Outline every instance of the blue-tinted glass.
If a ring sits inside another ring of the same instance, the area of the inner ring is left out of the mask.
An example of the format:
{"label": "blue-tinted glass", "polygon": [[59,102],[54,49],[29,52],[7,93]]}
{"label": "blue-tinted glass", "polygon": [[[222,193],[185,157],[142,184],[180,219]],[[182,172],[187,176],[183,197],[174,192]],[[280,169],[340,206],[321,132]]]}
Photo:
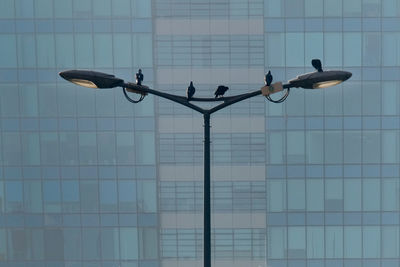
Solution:
{"label": "blue-tinted glass", "polygon": [[325,0],[324,3],[324,15],[326,16],[337,17],[342,15],[342,1],[330,0]]}
{"label": "blue-tinted glass", "polygon": [[359,33],[344,33],[343,38],[344,55],[343,53],[344,61],[344,66],[361,66],[361,53],[362,49],[361,40],[361,34]]}
{"label": "blue-tinted glass", "polygon": [[289,180],[287,185],[288,197],[288,209],[293,210],[304,210],[305,208],[305,185],[304,180]]}
{"label": "blue-tinted glass", "polygon": [[44,208],[46,212],[60,212],[61,210],[61,200],[60,183],[57,181],[45,181],[43,184],[43,192],[44,198],[43,196],[44,204]]}
{"label": "blue-tinted glass", "polygon": [[34,1],[32,0],[15,0],[15,9],[16,17],[23,18],[32,18],[34,13]]}
{"label": "blue-tinted glass", "polygon": [[98,162],[102,164],[113,164],[116,162],[115,147],[115,135],[116,134],[107,132],[97,133]]}
{"label": "blue-tinted glass", "polygon": [[132,212],[136,211],[136,202],[137,204],[136,197],[137,193],[136,192],[136,183],[132,181],[119,181],[118,185],[119,209],[122,213],[123,211],[128,212]]}
{"label": "blue-tinted glass", "polygon": [[151,17],[151,4],[149,1],[145,0],[137,0],[132,3],[131,2],[132,8],[132,14],[135,16],[133,17],[142,18],[147,18]]}
{"label": "blue-tinted glass", "polygon": [[100,199],[101,209],[104,211],[116,211],[117,209],[117,187],[115,181],[102,181],[100,184]]}
{"label": "blue-tinted glass", "polygon": [[93,42],[92,35],[90,34],[76,34],[74,35],[75,47],[75,63],[77,68],[93,68],[94,64],[93,53]]}
{"label": "blue-tinted glass", "polygon": [[55,67],[55,46],[54,39],[53,35],[47,34],[37,34],[36,36],[36,40],[37,48],[36,46],[37,57],[37,61],[38,67],[45,68],[50,68]]}
{"label": "blue-tinted glass", "polygon": [[364,131],[363,134],[363,162],[366,163],[379,163],[380,161],[380,155],[381,147],[379,143],[381,141],[379,141],[381,137],[380,132],[376,131]]}
{"label": "blue-tinted glass", "polygon": [[114,116],[115,112],[114,104],[115,102],[113,101],[114,95],[114,91],[112,90],[105,90],[100,93],[96,93],[95,95],[96,113],[98,116]]}
{"label": "blue-tinted glass", "polygon": [[283,211],[286,209],[286,183],[283,181],[278,180],[276,181],[269,181],[268,187],[267,187],[269,191],[267,195],[269,197],[268,200],[269,207],[268,209],[270,212]]}
{"label": "blue-tinted glass", "polygon": [[39,165],[40,163],[40,152],[39,135],[36,133],[27,133],[22,135],[22,148],[23,160],[23,164],[30,165]]}
{"label": "blue-tinted glass", "polygon": [[63,165],[70,165],[77,164],[78,162],[78,137],[76,133],[60,133],[59,137],[60,147],[60,163],[61,161]]}
{"label": "blue-tinted glass", "polygon": [[361,180],[359,179],[350,179],[344,181],[344,211],[360,211],[361,209]]}
{"label": "blue-tinted glass", "polygon": [[136,151],[136,159],[137,163],[142,164],[154,164],[155,160],[155,150],[154,137],[154,133],[152,132],[137,132],[135,136],[135,143],[137,144]]}
{"label": "blue-tinted glass", "polygon": [[284,46],[285,42],[284,35],[280,33],[268,33],[266,39],[266,44],[267,42],[266,50],[267,48],[266,55],[266,63],[265,61],[266,66],[284,66],[285,64],[285,53]]}
{"label": "blue-tinted glass", "polygon": [[[399,237],[399,228],[395,226],[383,226],[382,229],[382,255],[380,256],[387,258],[398,258],[399,256],[399,246],[400,242]],[[379,231],[379,227],[378,229],[373,229]]]}
{"label": "blue-tinted glass", "polygon": [[304,132],[291,131],[287,133],[287,159],[289,163],[301,163],[305,161],[305,157],[304,144],[305,141]]}
{"label": "blue-tinted glass", "polygon": [[79,133],[79,154],[80,162],[84,164],[92,164],[97,162],[97,154],[96,133],[92,132],[83,132]]}
{"label": "blue-tinted glass", "polygon": [[139,181],[138,184],[138,207],[140,211],[147,212],[156,212],[157,207],[156,200],[156,187],[155,182],[147,181]]}
{"label": "blue-tinted glass", "polygon": [[65,228],[64,231],[64,254],[65,260],[80,260],[82,257],[82,236],[81,229],[79,228]]}
{"label": "blue-tinted glass", "polygon": [[130,34],[115,34],[113,37],[113,52],[114,66],[122,68],[125,67],[127,68],[132,67],[132,53],[131,38]]}
{"label": "blue-tinted glass", "polygon": [[324,36],[324,64],[326,67],[331,66],[341,66],[342,64],[342,34],[340,33],[325,33]]}
{"label": "blue-tinted glass", "polygon": [[271,259],[282,259],[286,257],[285,254],[287,250],[287,228],[279,227],[269,227],[269,231],[268,250],[268,254]]}
{"label": "blue-tinted glass", "polygon": [[60,18],[68,18],[72,17],[72,0],[54,0],[55,16],[55,17]]}
{"label": "blue-tinted glass", "polygon": [[305,232],[305,228],[303,227],[288,227],[288,257],[291,258],[301,258],[306,257],[306,248],[305,239],[306,241]]}
{"label": "blue-tinted glass", "polygon": [[399,208],[399,204],[397,200],[399,196],[399,193],[397,189],[399,186],[399,181],[395,179],[384,179],[382,182],[382,209],[385,211],[397,211]]}
{"label": "blue-tinted glass", "polygon": [[363,36],[363,65],[366,66],[379,66],[381,61],[381,34],[379,33],[364,33]]}
{"label": "blue-tinted glass", "polygon": [[124,16],[130,16],[131,6],[131,1],[127,0],[112,0],[112,15],[115,16],[119,17]]}
{"label": "blue-tinted glass", "polygon": [[100,240],[100,236],[99,229],[97,228],[83,228],[82,231],[82,255],[84,260],[99,260],[100,258],[100,249],[101,245]]}
{"label": "blue-tinted glass", "polygon": [[341,179],[333,179],[331,180],[326,180],[325,183],[325,207],[326,211],[339,211],[343,210],[343,194],[342,185],[343,183]]}
{"label": "blue-tinted glass", "polygon": [[347,163],[361,163],[361,138],[360,131],[346,131],[344,134],[344,141],[343,145],[344,149],[344,162]]}
{"label": "blue-tinted glass", "polygon": [[26,210],[30,212],[42,212],[42,187],[40,182],[25,182],[24,185],[24,205]]}
{"label": "blue-tinted glass", "polygon": [[363,16],[370,17],[376,17],[381,15],[381,1],[377,0],[362,0],[363,4],[362,6]]}
{"label": "blue-tinted glass", "polygon": [[73,13],[74,17],[79,18],[86,18],[91,17],[92,13],[92,2],[88,0],[73,0],[72,7],[73,5]]}
{"label": "blue-tinted glass", "polygon": [[113,20],[112,22],[112,26],[113,32],[118,33],[127,32],[131,32],[131,24],[129,20],[127,19],[119,19],[117,20]]}
{"label": "blue-tinted glass", "polygon": [[132,164],[135,160],[134,140],[134,136],[133,133],[127,132],[118,132],[116,138],[117,152],[117,162],[121,164]]}
{"label": "blue-tinted glass", "polygon": [[382,0],[382,2],[383,16],[388,17],[398,17],[400,14],[400,8],[399,3],[395,0]]}
{"label": "blue-tinted glass", "polygon": [[280,0],[273,0],[269,1],[264,4],[265,12],[266,16],[269,17],[280,17],[283,15],[284,7],[283,8],[284,1]]}
{"label": "blue-tinted glass", "polygon": [[153,58],[152,54],[152,38],[151,34],[136,34],[134,35],[133,36],[133,41],[132,45],[133,57],[134,66],[137,67],[143,68],[144,67],[151,67],[152,65]]}
{"label": "blue-tinted glass", "polygon": [[0,34],[0,43],[2,44],[2,48],[0,51],[0,67],[5,68],[9,67],[7,68],[13,67],[13,68],[17,67],[17,56],[16,43],[16,39],[15,35],[2,34],[1,36]]}
{"label": "blue-tinted glass", "polygon": [[365,258],[379,258],[381,255],[381,234],[380,227],[376,226],[365,226],[363,229],[363,234],[362,238],[363,242],[363,254]]}
{"label": "blue-tinted glass", "polygon": [[359,226],[345,226],[344,229],[344,257],[347,258],[360,258],[362,254],[362,252],[361,247],[362,249],[361,240],[361,227]]}
{"label": "blue-tinted glass", "polygon": [[98,68],[104,68],[111,67],[113,66],[112,53],[112,40],[110,35],[106,34],[95,34],[93,38],[94,51],[94,55],[95,65]]}
{"label": "blue-tinted glass", "polygon": [[131,260],[138,259],[138,238],[137,229],[135,228],[120,228],[120,250],[121,254],[120,256],[122,260]]}
{"label": "blue-tinted glass", "polygon": [[38,18],[49,18],[53,17],[53,1],[51,0],[35,0],[35,17]]}
{"label": "blue-tinted glass", "polygon": [[5,0],[0,2],[0,18],[13,18],[14,16],[14,9],[15,5],[14,4],[14,0]]}
{"label": "blue-tinted glass", "polygon": [[343,159],[343,148],[341,144],[343,143],[343,136],[341,132],[333,131],[328,131],[326,132],[325,133],[325,163],[342,163]]}
{"label": "blue-tinted glass", "polygon": [[398,91],[398,87],[399,83],[395,82],[383,82],[382,85],[382,115],[394,115],[399,114],[399,109],[398,105],[395,104],[398,98],[399,98]]}
{"label": "blue-tinted glass", "polygon": [[93,15],[96,17],[109,17],[111,14],[111,0],[98,0],[93,6]]}
{"label": "blue-tinted glass", "polygon": [[7,182],[5,183],[6,203],[6,210],[9,212],[22,211],[23,207],[23,202],[22,204],[23,198],[23,194],[22,183],[20,182]]}
{"label": "blue-tinted glass", "polygon": [[366,211],[374,211],[379,210],[380,206],[380,183],[378,179],[367,179],[363,181],[363,187],[362,185],[363,191],[363,210]]}
{"label": "blue-tinted glass", "polygon": [[298,33],[287,33],[286,36],[286,65],[289,67],[300,67],[304,66],[304,34]]}
{"label": "blue-tinted glass", "polygon": [[56,57],[57,67],[62,68],[70,68],[74,67],[74,46],[73,44],[74,42],[72,34],[56,34],[55,38],[56,46]]}
{"label": "blue-tinted glass", "polygon": [[323,258],[325,249],[324,246],[324,231],[323,227],[319,226],[317,227],[307,227],[307,258]]}
{"label": "blue-tinted glass", "polygon": [[323,199],[323,180],[319,179],[307,180],[307,186],[306,190],[307,194],[307,211],[322,211],[324,210]]}
{"label": "blue-tinted glass", "polygon": [[300,1],[294,0],[286,0],[285,3],[285,15],[288,17],[303,17],[304,15],[304,0],[298,0]]}
{"label": "blue-tinted glass", "polygon": [[120,258],[119,257],[119,233],[118,228],[105,228],[101,230],[101,250],[102,258],[106,260],[111,260]]}
{"label": "blue-tinted glass", "polygon": [[345,0],[347,1],[343,1],[343,8],[344,16],[353,17],[359,17],[361,14],[361,4],[362,0]]}
{"label": "blue-tinted glass", "polygon": [[99,204],[99,200],[98,193],[99,195],[98,186],[98,182],[96,181],[81,181],[80,184],[80,192],[81,208],[83,212],[94,212],[98,211]]}
{"label": "blue-tinted glass", "polygon": [[34,35],[25,34],[17,35],[18,66],[23,67],[35,67],[36,65],[36,51],[35,47],[36,47]]}
{"label": "blue-tinted glass", "polygon": [[319,17],[323,15],[323,1],[317,0],[305,0],[305,16],[308,17]]}
{"label": "blue-tinted glass", "polygon": [[[312,59],[317,58],[323,59],[323,44],[324,42],[322,33],[306,33],[305,36],[305,61],[306,65],[310,63]],[[310,108],[313,108],[314,105],[310,105]],[[324,103],[321,100],[320,103]],[[317,94],[320,95],[322,94]]]}

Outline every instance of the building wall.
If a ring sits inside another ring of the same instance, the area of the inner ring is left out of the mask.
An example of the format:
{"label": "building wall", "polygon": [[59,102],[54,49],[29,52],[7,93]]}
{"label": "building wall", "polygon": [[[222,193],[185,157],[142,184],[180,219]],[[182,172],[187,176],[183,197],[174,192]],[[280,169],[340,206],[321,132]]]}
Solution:
{"label": "building wall", "polygon": [[158,266],[158,219],[154,100],[149,97],[143,105],[133,107],[124,98],[120,90],[93,90],[72,85],[59,77],[57,72],[68,69],[93,69],[113,74],[131,81],[139,66],[144,70],[146,84],[153,85],[152,27],[152,9],[150,1],[95,0],[1,0],[0,5],[0,88],[1,132],[0,213],[0,266],[77,266],[81,267],[108,266]]}
{"label": "building wall", "polygon": [[400,84],[400,3],[395,0],[214,0],[1,0],[0,5],[0,148],[0,266],[130,267],[181,266],[202,266],[203,121],[200,115],[186,108],[162,99],[149,96],[140,104],[131,105],[118,90],[93,90],[72,85],[58,77],[58,72],[67,69],[93,69],[113,74],[130,82],[138,68],[143,68],[146,84],[159,90],[184,95],[190,81],[194,82],[197,97],[210,97],[219,84],[230,86],[227,96],[255,90],[263,86],[265,72],[271,70],[275,81],[286,81],[302,73],[312,71],[311,58],[321,58],[325,69],[341,69],[353,72],[352,78],[344,84],[318,91],[292,89],[288,100],[282,104],[274,104],[259,96],[220,111],[212,116],[212,245],[213,266],[296,267],[399,266],[400,250],[399,170]]}

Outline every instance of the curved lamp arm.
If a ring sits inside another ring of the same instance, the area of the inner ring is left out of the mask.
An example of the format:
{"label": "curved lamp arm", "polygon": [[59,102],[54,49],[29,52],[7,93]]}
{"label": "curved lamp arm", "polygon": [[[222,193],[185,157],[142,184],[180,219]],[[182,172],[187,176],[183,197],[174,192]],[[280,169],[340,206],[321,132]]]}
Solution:
{"label": "curved lamp arm", "polygon": [[[125,83],[120,86],[127,88],[127,92],[128,91],[135,93],[144,95],[148,94],[152,94],[168,99],[172,101],[183,105],[195,110],[203,114],[211,114],[219,110],[236,103],[249,98],[262,94],[262,90],[258,90],[247,93],[234,96],[215,98],[191,98],[190,101],[185,97],[167,93],[151,89],[148,87],[143,85],[139,85],[132,83]],[[222,102],[222,103],[210,109],[204,109],[198,106],[191,103],[192,102]],[[292,86],[289,84],[284,84],[283,88],[287,89]],[[270,93],[276,93],[275,91]]]}

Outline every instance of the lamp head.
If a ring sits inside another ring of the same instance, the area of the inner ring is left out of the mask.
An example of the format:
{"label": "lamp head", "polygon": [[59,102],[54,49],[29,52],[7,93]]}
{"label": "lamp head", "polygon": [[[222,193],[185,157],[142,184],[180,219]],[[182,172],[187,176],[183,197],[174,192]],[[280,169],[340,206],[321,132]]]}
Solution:
{"label": "lamp head", "polygon": [[295,79],[289,80],[289,84],[293,87],[299,87],[307,89],[316,89],[325,88],[336,85],[345,81],[351,77],[352,73],[346,71],[332,70],[331,71],[317,72],[308,73],[301,75],[297,76]]}
{"label": "lamp head", "polygon": [[123,85],[124,81],[121,79],[117,78],[113,75],[108,74],[100,72],[85,70],[68,70],[59,73],[60,76],[66,80],[81,86],[92,88],[112,88],[117,87]]}
{"label": "lamp head", "polygon": [[321,60],[317,59],[313,59],[311,62],[312,66],[317,70],[315,72],[303,74],[296,77],[295,79],[289,80],[289,84],[293,87],[299,87],[307,89],[316,89],[325,88],[336,85],[348,79],[352,76],[352,73],[344,71],[337,70],[323,71],[322,66]]}

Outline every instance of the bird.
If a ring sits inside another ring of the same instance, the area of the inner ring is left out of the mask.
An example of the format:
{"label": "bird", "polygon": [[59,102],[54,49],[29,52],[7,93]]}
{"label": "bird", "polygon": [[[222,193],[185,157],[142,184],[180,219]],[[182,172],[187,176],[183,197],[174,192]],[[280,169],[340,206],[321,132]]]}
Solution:
{"label": "bird", "polygon": [[186,94],[188,99],[191,99],[195,93],[195,87],[193,86],[193,82],[191,81],[189,86],[186,91]]}
{"label": "bird", "polygon": [[267,71],[269,72],[265,75],[265,84],[268,86],[270,86],[272,82],[273,78],[272,73],[271,75],[271,71]]}
{"label": "bird", "polygon": [[215,94],[215,98],[218,98],[219,96],[223,96],[225,92],[229,89],[229,87],[221,85],[219,85],[214,94]]}
{"label": "bird", "polygon": [[137,74],[136,72],[136,83],[137,85],[141,85],[142,81],[143,81],[144,75],[142,74],[142,70],[140,69],[139,69]]}
{"label": "bird", "polygon": [[318,59],[312,59],[312,61],[311,62],[313,67],[319,72],[323,72],[322,68],[322,64],[320,60]]}

